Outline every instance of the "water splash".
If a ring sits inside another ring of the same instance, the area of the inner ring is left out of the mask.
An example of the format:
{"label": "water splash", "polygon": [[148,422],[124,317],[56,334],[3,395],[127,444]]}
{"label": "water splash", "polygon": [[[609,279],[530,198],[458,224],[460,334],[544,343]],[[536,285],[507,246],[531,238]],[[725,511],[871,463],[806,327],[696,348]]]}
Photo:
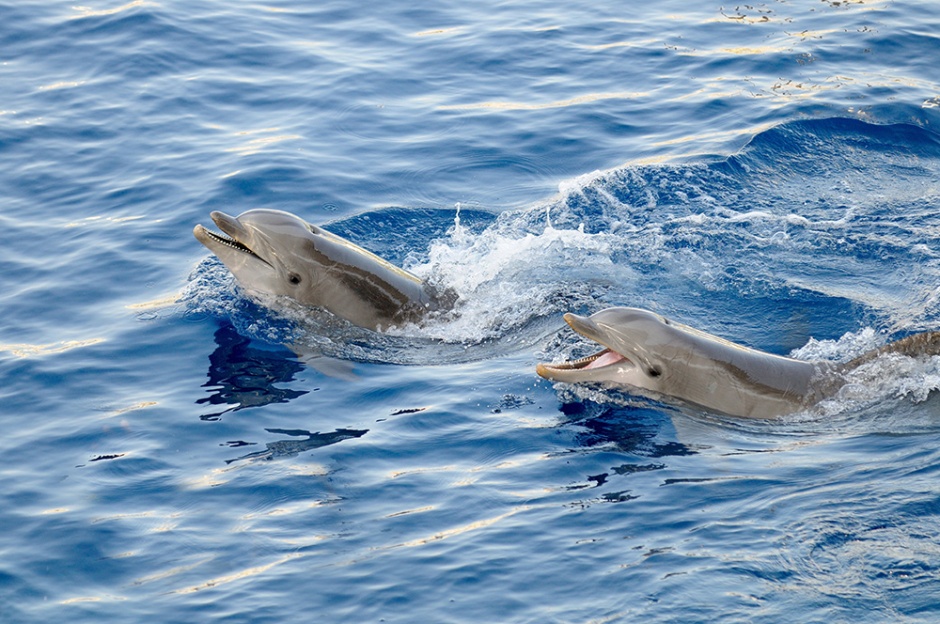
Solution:
{"label": "water splash", "polygon": [[836,362],[846,362],[863,354],[884,345],[886,341],[884,334],[877,333],[873,328],[867,327],[855,332],[848,332],[838,339],[834,340],[819,340],[812,338],[803,346],[790,352],[790,356],[797,359],[809,361],[824,360]]}
{"label": "water splash", "polygon": [[412,333],[449,342],[473,342],[499,338],[538,319],[555,314],[570,307],[579,308],[592,301],[603,289],[604,276],[613,269],[611,237],[605,233],[587,234],[583,229],[569,230],[556,229],[547,224],[540,231],[532,232],[527,226],[531,218],[531,211],[501,215],[496,224],[478,235],[470,236],[456,223],[447,236],[431,243],[425,262],[406,267],[432,284],[453,290],[459,297],[454,312],[443,315],[420,327],[403,328],[399,333]]}

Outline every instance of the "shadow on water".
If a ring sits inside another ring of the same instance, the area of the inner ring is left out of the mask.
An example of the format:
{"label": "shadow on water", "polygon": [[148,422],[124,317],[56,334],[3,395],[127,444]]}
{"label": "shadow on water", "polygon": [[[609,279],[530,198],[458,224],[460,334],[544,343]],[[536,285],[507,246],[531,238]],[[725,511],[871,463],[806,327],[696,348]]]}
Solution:
{"label": "shadow on water", "polygon": [[[225,323],[215,332],[216,350],[209,356],[210,364],[208,373],[209,381],[202,386],[210,389],[211,395],[197,400],[196,404],[217,406],[230,405],[227,409],[201,415],[200,420],[219,421],[224,414],[244,409],[287,402],[309,393],[309,390],[295,390],[274,386],[292,382],[305,365],[298,361],[294,353],[284,348],[265,349],[252,345],[252,340],[239,334],[232,324]],[[294,437],[265,443],[265,448],[233,459],[225,460],[227,464],[242,461],[271,460],[295,456],[301,453],[365,435],[369,430],[341,429],[325,433],[296,429],[265,428],[267,433]],[[222,444],[233,448],[254,446],[259,443],[237,440]]]}
{"label": "shadow on water", "polygon": [[[338,443],[344,440],[359,438],[366,434],[369,430],[338,429],[330,433],[311,432],[304,430],[296,430],[268,428],[264,431],[275,434],[299,437],[304,439],[286,439],[265,443],[266,448],[234,459],[226,460],[226,464],[242,461],[270,460],[295,456],[306,451]],[[228,446],[234,447],[255,445],[254,443],[234,441],[228,443]]]}
{"label": "shadow on water", "polygon": [[559,409],[571,425],[576,425],[585,429],[575,437],[580,447],[586,449],[603,448],[654,459],[695,454],[699,451],[695,446],[675,441],[661,441],[661,430],[669,421],[662,408],[658,409],[652,406],[619,406],[587,400],[577,402],[564,402]]}
{"label": "shadow on water", "polygon": [[274,384],[291,382],[304,367],[288,349],[264,349],[253,346],[251,340],[239,334],[231,324],[225,323],[215,333],[216,349],[209,357],[208,382],[202,385],[213,394],[196,400],[197,405],[230,406],[226,409],[201,415],[202,420],[220,420],[224,414],[252,407],[259,407],[276,403],[286,403],[311,391],[277,388]]}
{"label": "shadow on water", "polygon": [[[586,498],[570,503],[575,506],[586,506],[598,503],[621,503],[638,499],[632,484],[635,475],[663,470],[669,468],[669,459],[697,454],[708,447],[677,441],[672,430],[669,409],[650,401],[631,398],[613,404],[602,399],[596,400],[567,396],[558,408],[563,417],[563,427],[576,429],[573,440],[576,446],[567,452],[586,457],[597,454],[606,462],[603,470],[583,473],[584,478],[565,487],[567,492],[583,492]],[[596,465],[595,460],[588,460],[588,465]]]}

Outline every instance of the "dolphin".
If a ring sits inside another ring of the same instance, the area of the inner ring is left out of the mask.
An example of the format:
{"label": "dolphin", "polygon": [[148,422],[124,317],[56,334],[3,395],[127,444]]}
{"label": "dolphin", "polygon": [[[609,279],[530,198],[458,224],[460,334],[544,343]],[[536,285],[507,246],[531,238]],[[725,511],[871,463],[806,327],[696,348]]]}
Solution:
{"label": "dolphin", "polygon": [[453,305],[452,293],[440,293],[414,275],[347,240],[288,212],[256,208],[235,217],[214,210],[210,216],[222,233],[213,232],[201,225],[195,225],[193,235],[223,262],[240,284],[250,291],[290,297],[305,305],[321,307],[357,326],[377,330],[420,321],[427,313]]}
{"label": "dolphin", "polygon": [[916,334],[866,353],[845,364],[803,361],[755,350],[673,321],[651,311],[635,308],[615,307],[600,311],[588,317],[567,313],[563,318],[575,332],[605,346],[598,353],[573,361],[558,363],[538,363],[536,373],[549,380],[572,383],[594,382],[674,399],[727,415],[749,418],[771,418],[803,410],[836,393],[845,382],[842,374],[887,353],[897,353],[914,357],[940,354],[940,331]]}

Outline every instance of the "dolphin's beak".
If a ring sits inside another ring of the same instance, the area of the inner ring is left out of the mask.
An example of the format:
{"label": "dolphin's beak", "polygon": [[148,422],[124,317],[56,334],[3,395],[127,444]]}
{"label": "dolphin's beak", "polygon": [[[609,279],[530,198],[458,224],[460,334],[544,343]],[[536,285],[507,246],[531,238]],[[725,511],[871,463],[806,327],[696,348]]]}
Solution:
{"label": "dolphin's beak", "polygon": [[219,211],[214,211],[209,214],[213,221],[219,229],[235,241],[241,242],[247,239],[247,233],[244,227],[236,218]]}
{"label": "dolphin's beak", "polygon": [[193,233],[195,238],[217,255],[220,246],[229,248],[239,252],[246,253],[264,261],[260,256],[245,243],[249,238],[247,231],[237,218],[218,211],[213,211],[210,215],[213,221],[222,232],[222,234],[211,231],[200,224],[195,226]]}
{"label": "dolphin's beak", "polygon": [[578,334],[590,337],[590,334],[596,334],[597,330],[596,326],[592,320],[588,317],[581,316],[573,313],[565,313],[563,317],[566,323]]}
{"label": "dolphin's beak", "polygon": [[[630,362],[627,357],[605,346],[605,348],[596,353],[577,360],[554,363],[537,363],[536,368],[536,373],[543,378],[560,381],[570,381],[569,376],[571,372],[597,369],[619,363]],[[563,318],[575,332],[599,343],[597,336],[601,333],[591,319],[571,313],[566,313]]]}

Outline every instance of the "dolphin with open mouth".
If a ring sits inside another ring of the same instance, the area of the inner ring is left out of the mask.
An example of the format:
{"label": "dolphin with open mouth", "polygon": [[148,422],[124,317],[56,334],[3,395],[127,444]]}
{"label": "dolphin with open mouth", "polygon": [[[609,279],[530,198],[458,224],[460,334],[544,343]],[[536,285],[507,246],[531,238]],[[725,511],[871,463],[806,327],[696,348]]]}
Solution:
{"label": "dolphin with open mouth", "polygon": [[195,237],[221,260],[241,285],[250,291],[290,297],[305,305],[321,307],[359,327],[377,330],[420,321],[427,313],[453,305],[453,298],[449,293],[441,294],[417,277],[345,239],[287,212],[257,208],[235,217],[216,211],[210,215],[221,234],[196,224],[193,232]]}
{"label": "dolphin with open mouth", "polygon": [[586,317],[568,313],[563,317],[575,332],[602,345],[605,349],[579,360],[557,363],[539,363],[535,371],[545,379],[571,383],[593,382],[673,399],[732,416],[752,418],[771,418],[803,410],[832,395],[844,384],[842,374],[885,353],[895,353],[915,357],[940,354],[940,331],[916,334],[868,352],[845,364],[803,361],[755,350],[673,321],[648,310],[615,306]]}

